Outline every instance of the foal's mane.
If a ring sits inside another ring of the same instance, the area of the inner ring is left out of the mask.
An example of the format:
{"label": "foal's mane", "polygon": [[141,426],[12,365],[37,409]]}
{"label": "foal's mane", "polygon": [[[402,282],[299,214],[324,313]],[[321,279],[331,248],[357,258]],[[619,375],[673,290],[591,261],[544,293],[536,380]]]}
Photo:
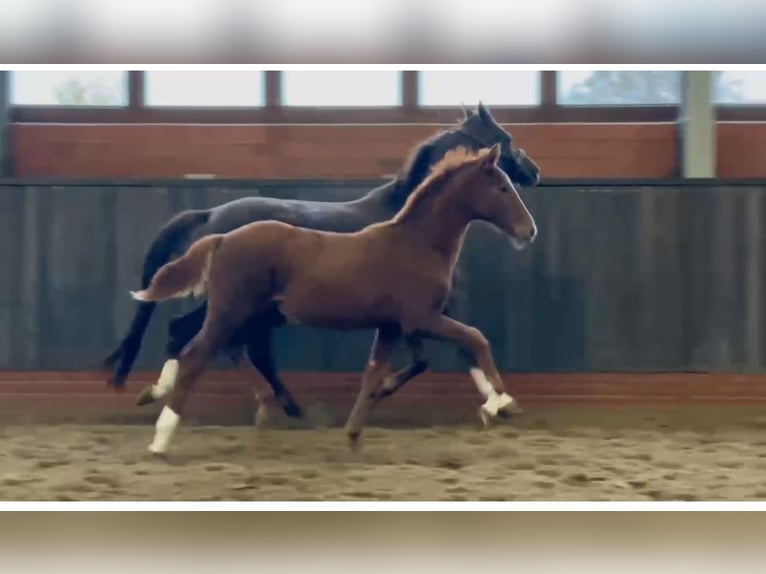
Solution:
{"label": "foal's mane", "polygon": [[489,154],[490,149],[483,149],[474,152],[463,147],[458,147],[448,151],[440,161],[433,165],[429,174],[422,182],[410,195],[402,208],[393,219],[395,223],[401,221],[409,215],[420,203],[436,196],[454,173],[464,166],[484,157]]}

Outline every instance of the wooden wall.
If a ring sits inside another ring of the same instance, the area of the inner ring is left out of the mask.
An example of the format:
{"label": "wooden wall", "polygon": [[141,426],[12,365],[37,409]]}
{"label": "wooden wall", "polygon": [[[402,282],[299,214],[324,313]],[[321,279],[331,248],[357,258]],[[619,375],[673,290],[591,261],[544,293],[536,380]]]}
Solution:
{"label": "wooden wall", "polygon": [[[379,177],[397,171],[412,146],[444,126],[432,125],[175,125],[169,124],[135,125],[14,124],[11,132],[15,174],[20,177],[104,177],[108,178],[181,177],[190,173],[211,173],[223,178],[278,178],[295,179]],[[517,145],[539,162],[546,178],[662,178],[676,175],[678,159],[677,131],[674,124],[521,124],[506,126]]]}
{"label": "wooden wall", "polygon": [[[17,176],[134,178],[139,177],[180,177],[189,173],[209,173],[232,178],[317,178],[378,177],[396,171],[413,144],[442,127],[434,125],[175,125],[171,124],[129,125],[14,124],[11,131],[14,168]],[[545,178],[664,178],[678,175],[678,136],[675,124],[525,124],[504,126],[514,135],[515,143],[540,162]],[[718,127],[718,176],[723,179],[766,177],[766,123],[720,123]]]}

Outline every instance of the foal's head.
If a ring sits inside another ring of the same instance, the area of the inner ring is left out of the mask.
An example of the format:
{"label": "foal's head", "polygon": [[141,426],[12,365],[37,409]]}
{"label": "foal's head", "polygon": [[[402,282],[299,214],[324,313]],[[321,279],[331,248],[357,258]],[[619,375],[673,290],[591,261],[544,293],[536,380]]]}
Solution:
{"label": "foal's head", "polygon": [[429,180],[438,187],[437,178],[443,178],[442,188],[438,193],[440,200],[452,202],[470,220],[481,220],[491,223],[509,235],[515,247],[520,249],[533,241],[537,233],[535,222],[508,176],[498,165],[501,154],[501,146],[497,144],[474,153],[460,148],[447,153],[442,161],[435,166],[431,175],[424,185],[428,185]]}

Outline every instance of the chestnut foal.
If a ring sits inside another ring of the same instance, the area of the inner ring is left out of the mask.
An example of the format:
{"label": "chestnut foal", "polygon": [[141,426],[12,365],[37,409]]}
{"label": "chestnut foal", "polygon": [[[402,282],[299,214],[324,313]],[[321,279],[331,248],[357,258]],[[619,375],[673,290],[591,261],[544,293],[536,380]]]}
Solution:
{"label": "chestnut foal", "polygon": [[474,355],[494,392],[481,408],[495,414],[499,405],[513,403],[496,368],[488,341],[481,332],[442,314],[449,294],[452,276],[469,224],[476,219],[489,222],[508,234],[519,249],[535,239],[536,224],[507,175],[498,167],[500,145],[473,153],[461,147],[447,153],[409,198],[393,219],[347,234],[311,230],[273,221],[252,223],[225,234],[208,235],[194,243],[182,257],[161,267],[145,290],[131,293],[139,301],[160,301],[207,290],[208,309],[202,329],[180,354],[177,384],[156,423],[155,436],[148,450],[165,454],[193,386],[209,362],[246,320],[277,308],[290,322],[342,330],[376,328],[371,354],[363,373],[361,388],[344,430],[356,448],[367,414],[384,389],[383,380],[389,372],[392,353],[403,337],[412,342],[430,338],[453,341]]}

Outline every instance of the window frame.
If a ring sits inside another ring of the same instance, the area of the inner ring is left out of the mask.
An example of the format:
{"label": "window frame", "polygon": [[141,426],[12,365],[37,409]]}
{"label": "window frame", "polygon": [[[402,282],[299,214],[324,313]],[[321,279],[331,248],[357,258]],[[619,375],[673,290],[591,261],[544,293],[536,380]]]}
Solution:
{"label": "window frame", "polygon": [[[282,105],[281,71],[265,70],[264,75],[265,101],[263,106],[241,107],[204,106],[146,106],[144,98],[146,77],[143,71],[128,71],[128,105],[116,107],[108,106],[89,107],[10,105],[10,122],[17,123],[124,123],[281,124],[439,124],[452,123],[463,115],[463,106],[446,107],[418,106],[418,71],[400,71],[401,105],[386,107],[310,107]],[[504,124],[525,123],[627,123],[650,122],[661,123],[678,121],[680,109],[679,105],[625,105],[621,106],[593,105],[568,106],[557,103],[557,71],[540,71],[540,104],[527,106],[490,106],[497,121]],[[737,106],[719,106],[722,117],[742,116],[766,118],[766,106]]]}

